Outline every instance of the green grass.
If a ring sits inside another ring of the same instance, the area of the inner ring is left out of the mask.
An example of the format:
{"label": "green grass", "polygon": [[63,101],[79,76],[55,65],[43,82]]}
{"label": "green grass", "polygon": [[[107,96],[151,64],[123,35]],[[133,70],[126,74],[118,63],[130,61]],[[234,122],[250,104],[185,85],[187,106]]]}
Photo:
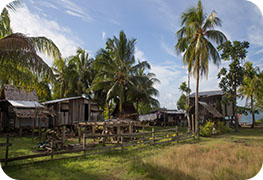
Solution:
{"label": "green grass", "polygon": [[[177,143],[172,143],[168,145],[153,146],[149,146],[142,149],[130,148],[126,151],[90,156],[86,158],[82,158],[66,160],[61,160],[30,165],[3,168],[6,174],[15,179],[107,179],[189,179],[248,179],[254,176],[259,170],[263,161],[263,128],[251,129],[246,129],[242,128],[239,133],[234,133],[221,135],[214,138],[202,138],[199,140],[190,140]],[[12,146],[12,154],[30,154],[33,150],[29,150],[34,144],[31,138],[22,137],[11,140],[13,144],[17,143],[21,145]],[[0,148],[1,156],[3,151],[4,148]],[[1,143],[5,139],[0,139]]]}

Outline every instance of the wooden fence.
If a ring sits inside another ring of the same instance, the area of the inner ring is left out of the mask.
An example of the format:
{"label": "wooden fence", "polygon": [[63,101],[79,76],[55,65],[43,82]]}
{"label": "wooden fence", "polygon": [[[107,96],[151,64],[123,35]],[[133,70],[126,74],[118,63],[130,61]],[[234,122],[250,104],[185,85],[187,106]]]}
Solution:
{"label": "wooden fence", "polygon": [[[192,134],[187,133],[180,135],[178,133],[178,128],[165,129],[157,131],[156,132],[153,126],[151,131],[135,133],[125,133],[125,134],[120,131],[117,132],[117,134],[83,134],[82,141],[82,146],[80,149],[66,150],[56,152],[54,149],[54,142],[55,141],[51,140],[51,145],[50,152],[34,154],[30,155],[8,158],[8,148],[13,145],[9,141],[9,136],[7,136],[6,143],[0,143],[0,147],[6,146],[6,151],[5,158],[0,159],[1,164],[3,161],[6,167],[8,162],[12,162],[22,160],[33,159],[41,157],[46,157],[50,156],[50,158],[45,160],[33,161],[29,163],[13,164],[14,165],[20,165],[41,162],[66,159],[80,157],[85,157],[91,155],[99,154],[116,151],[123,151],[127,147],[131,146],[146,145],[153,145],[169,143],[175,141],[179,142],[179,141],[193,138]],[[91,147],[87,146],[87,139],[102,140],[102,145],[104,146],[98,147]],[[56,155],[69,154],[73,153],[82,153],[79,155],[54,158]],[[108,144],[106,140],[108,138],[117,138],[117,143],[113,145],[112,144]]]}

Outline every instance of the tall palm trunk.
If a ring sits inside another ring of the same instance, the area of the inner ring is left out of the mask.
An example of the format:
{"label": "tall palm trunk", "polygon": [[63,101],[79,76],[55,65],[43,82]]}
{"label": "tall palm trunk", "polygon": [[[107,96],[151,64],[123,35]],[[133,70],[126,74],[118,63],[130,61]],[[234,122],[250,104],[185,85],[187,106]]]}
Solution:
{"label": "tall palm trunk", "polygon": [[120,90],[120,97],[119,100],[120,98],[119,106],[119,110],[121,114],[122,112],[122,108],[124,97],[124,89],[123,85],[121,85]]}
{"label": "tall palm trunk", "polygon": [[233,116],[235,117],[233,117],[235,121],[235,132],[238,132],[238,120],[236,114],[236,107],[237,95],[236,84],[234,84],[234,95],[233,110]]}
{"label": "tall palm trunk", "polygon": [[[188,91],[187,94],[187,107],[186,111],[187,115],[188,131],[188,134],[191,130],[191,126],[190,117],[190,111],[189,113],[190,109],[190,91]],[[188,89],[190,89],[190,73],[188,70]]]}
{"label": "tall palm trunk", "polygon": [[198,98],[199,84],[199,60],[196,61],[198,61],[197,64],[196,79],[196,86],[195,101],[195,120],[196,124],[195,133],[196,134],[198,139],[199,139],[199,106],[198,108],[199,104]]}
{"label": "tall palm trunk", "polygon": [[251,106],[252,120],[252,124],[251,128],[254,128],[255,124],[255,118],[254,105],[254,99],[252,98],[254,98],[252,94],[251,97]]}

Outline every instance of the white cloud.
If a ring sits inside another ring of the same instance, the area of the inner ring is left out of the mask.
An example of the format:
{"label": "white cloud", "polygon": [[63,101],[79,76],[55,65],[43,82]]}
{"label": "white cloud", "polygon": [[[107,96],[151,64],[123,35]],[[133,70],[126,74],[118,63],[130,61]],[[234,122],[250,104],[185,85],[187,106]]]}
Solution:
{"label": "white cloud", "polygon": [[73,16],[84,18],[82,15],[72,11],[68,10],[66,10],[66,13]]}
{"label": "white cloud", "polygon": [[[63,57],[66,57],[71,55],[75,53],[76,49],[81,43],[81,41],[77,39],[73,39],[72,37],[76,37],[77,36],[73,34],[70,29],[62,26],[57,23],[57,22],[49,20],[36,14],[32,14],[29,10],[26,5],[22,5],[24,6],[17,8],[16,12],[10,14],[11,22],[11,26],[14,32],[20,32],[27,35],[28,36],[44,36],[50,39],[57,45],[61,52]],[[53,60],[42,55],[42,56],[46,62],[50,65],[51,65]]]}
{"label": "white cloud", "polygon": [[102,40],[104,40],[106,35],[106,32],[102,32]]}
{"label": "white cloud", "polygon": [[[58,7],[51,3],[46,1],[37,1],[37,2],[39,5],[44,6],[48,8],[58,9]],[[35,4],[35,2],[33,1],[30,2],[33,4]]]}
{"label": "white cloud", "polygon": [[161,107],[165,107],[171,109],[177,109],[177,101],[179,98],[181,94],[178,89],[181,83],[186,80],[186,77],[184,72],[181,68],[177,69],[179,68],[174,64],[173,65],[169,64],[171,65],[152,65],[152,67],[151,72],[155,73],[156,77],[160,80],[160,84],[156,84],[153,86],[159,90],[159,96],[158,98],[161,105]]}
{"label": "white cloud", "polygon": [[262,28],[259,28],[255,26],[253,26],[248,29],[248,34],[249,42],[252,44],[260,46],[263,46],[263,39]]}
{"label": "white cloud", "polygon": [[164,41],[161,41],[161,47],[170,55],[174,57],[178,57],[177,56],[174,49],[173,48],[168,46]]}
{"label": "white cloud", "polygon": [[143,50],[142,52],[138,47],[135,47],[135,52],[134,57],[135,55],[135,60],[140,61],[148,61],[144,54]]}
{"label": "white cloud", "polygon": [[75,16],[83,18],[81,19],[87,22],[94,22],[95,20],[88,14],[87,10],[85,10],[81,7],[73,2],[69,0],[59,0],[55,1],[57,3],[61,6],[67,9],[65,13]]}
{"label": "white cloud", "polygon": [[109,22],[116,25],[121,26],[121,23],[114,19],[110,19]]}

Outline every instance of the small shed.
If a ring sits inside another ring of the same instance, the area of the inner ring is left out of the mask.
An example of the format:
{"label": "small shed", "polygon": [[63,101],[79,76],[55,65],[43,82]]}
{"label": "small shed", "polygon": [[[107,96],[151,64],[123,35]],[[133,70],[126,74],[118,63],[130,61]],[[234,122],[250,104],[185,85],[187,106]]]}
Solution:
{"label": "small shed", "polygon": [[48,127],[48,122],[47,117],[48,112],[44,108],[44,106],[39,103],[37,95],[35,91],[33,90],[18,89],[17,87],[9,85],[4,85],[1,92],[0,103],[0,126],[5,130],[11,129],[34,128],[37,126],[42,127]]}
{"label": "small shed", "polygon": [[51,123],[51,127],[55,127],[65,125],[73,125],[80,122],[94,121],[98,121],[103,120],[101,113],[103,110],[99,109],[99,105],[96,103],[90,100],[84,96],[76,96],[78,97],[73,97],[58,99],[50,101],[44,102],[42,104],[47,107],[50,111],[54,112],[54,116],[50,122]]}

